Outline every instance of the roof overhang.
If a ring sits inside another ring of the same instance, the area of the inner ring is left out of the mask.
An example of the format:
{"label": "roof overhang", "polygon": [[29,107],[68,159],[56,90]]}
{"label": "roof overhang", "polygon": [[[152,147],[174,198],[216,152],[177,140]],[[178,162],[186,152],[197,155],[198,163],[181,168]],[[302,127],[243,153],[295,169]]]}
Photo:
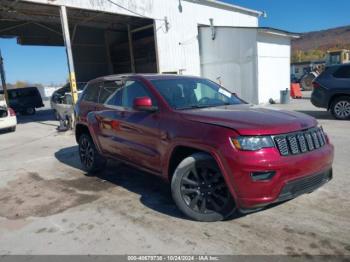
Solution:
{"label": "roof overhang", "polygon": [[250,14],[251,15],[257,16],[259,17],[263,15],[264,13],[264,12],[247,8],[236,5],[231,4],[215,0],[186,0],[184,1],[192,2],[197,4],[201,4],[205,5],[219,8],[234,11],[238,11]]}
{"label": "roof overhang", "polygon": [[279,36],[284,37],[292,38],[293,39],[297,39],[301,37],[301,34],[290,32],[283,30],[274,28],[266,27],[257,27],[258,32],[266,34]]}
{"label": "roof overhang", "polygon": [[[301,34],[289,32],[284,30],[267,27],[251,27],[231,26],[213,26],[216,28],[229,28],[247,30],[256,30],[256,32],[266,34],[273,35],[277,36],[290,38],[297,39],[301,37]],[[202,25],[202,24],[198,26],[201,27],[211,27],[208,25]]]}

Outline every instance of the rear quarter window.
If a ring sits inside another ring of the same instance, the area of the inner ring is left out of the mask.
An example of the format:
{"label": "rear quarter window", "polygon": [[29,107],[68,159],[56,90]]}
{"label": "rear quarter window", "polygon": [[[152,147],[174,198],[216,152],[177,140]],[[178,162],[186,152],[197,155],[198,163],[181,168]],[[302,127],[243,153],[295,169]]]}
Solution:
{"label": "rear quarter window", "polygon": [[350,78],[350,65],[348,66],[342,66],[337,69],[333,74],[334,77],[337,78]]}
{"label": "rear quarter window", "polygon": [[83,95],[82,100],[90,102],[98,103],[99,91],[101,83],[92,83],[94,84],[89,84],[86,88]]}

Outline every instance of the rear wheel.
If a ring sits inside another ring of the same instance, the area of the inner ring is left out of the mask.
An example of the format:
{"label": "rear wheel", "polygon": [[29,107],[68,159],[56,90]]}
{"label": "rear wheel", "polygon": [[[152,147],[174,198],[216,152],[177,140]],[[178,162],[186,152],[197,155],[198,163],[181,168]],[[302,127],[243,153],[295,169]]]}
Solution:
{"label": "rear wheel", "polygon": [[79,139],[79,154],[82,165],[85,170],[90,174],[96,173],[97,172],[103,170],[106,164],[106,159],[102,156],[99,153],[96,148],[90,135],[86,134],[82,134]]}
{"label": "rear wheel", "polygon": [[15,132],[16,130],[16,126],[12,127],[10,129],[11,132]]}
{"label": "rear wheel", "polygon": [[337,119],[343,120],[350,119],[350,97],[346,96],[342,96],[342,97],[335,98],[330,107],[332,115]]}
{"label": "rear wheel", "polygon": [[233,214],[232,213],[237,209],[234,201],[223,177],[214,159],[209,155],[205,153],[196,153],[186,158],[179,164],[174,173],[171,185],[173,199],[180,210],[185,214],[194,220],[210,222],[222,220]]}

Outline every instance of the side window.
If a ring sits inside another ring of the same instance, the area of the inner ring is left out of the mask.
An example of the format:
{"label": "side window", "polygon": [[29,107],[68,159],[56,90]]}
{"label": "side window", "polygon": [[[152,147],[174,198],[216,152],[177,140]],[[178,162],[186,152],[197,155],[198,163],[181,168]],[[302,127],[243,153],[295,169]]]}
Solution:
{"label": "side window", "polygon": [[118,87],[116,83],[114,81],[110,81],[108,82],[104,82],[100,89],[99,98],[99,103],[102,104],[106,103],[107,100],[109,100],[109,98],[113,96],[113,94],[121,87]]}
{"label": "side window", "polygon": [[99,87],[101,83],[93,83],[95,84],[90,84],[87,86],[83,96],[83,100],[96,103],[98,102],[99,89],[100,89]]}
{"label": "side window", "polygon": [[133,80],[129,80],[128,82],[127,80],[123,89],[123,106],[128,108],[132,108],[134,99],[138,97],[142,97],[147,96],[151,98],[152,100],[153,105],[157,105],[155,100],[151,94],[142,84],[138,82]]}
{"label": "side window", "polygon": [[[108,105],[117,106],[122,106],[122,99],[123,85],[117,84],[117,82],[116,81],[113,81],[109,82],[105,82],[104,84],[104,88],[108,90],[107,93],[109,93],[108,97],[106,94],[106,100],[105,98],[104,104]],[[110,92],[113,91],[112,93]]]}
{"label": "side window", "polygon": [[333,75],[334,77],[339,78],[350,78],[350,66],[343,66],[339,68]]}

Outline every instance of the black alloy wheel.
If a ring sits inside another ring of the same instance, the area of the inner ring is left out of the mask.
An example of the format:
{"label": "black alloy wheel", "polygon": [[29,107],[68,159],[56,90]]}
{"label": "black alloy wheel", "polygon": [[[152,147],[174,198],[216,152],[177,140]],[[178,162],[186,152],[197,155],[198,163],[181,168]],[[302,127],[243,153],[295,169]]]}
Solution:
{"label": "black alloy wheel", "polygon": [[79,154],[82,165],[85,170],[89,173],[93,173],[101,170],[105,167],[106,163],[106,159],[101,156],[97,150],[90,135],[86,134],[82,134],[79,139]]}
{"label": "black alloy wheel", "polygon": [[223,177],[215,161],[210,155],[202,153],[197,153],[183,160],[175,171],[172,183],[172,189],[173,197],[180,210],[193,219],[201,221],[214,221],[223,220],[234,212],[236,208],[234,201]]}

